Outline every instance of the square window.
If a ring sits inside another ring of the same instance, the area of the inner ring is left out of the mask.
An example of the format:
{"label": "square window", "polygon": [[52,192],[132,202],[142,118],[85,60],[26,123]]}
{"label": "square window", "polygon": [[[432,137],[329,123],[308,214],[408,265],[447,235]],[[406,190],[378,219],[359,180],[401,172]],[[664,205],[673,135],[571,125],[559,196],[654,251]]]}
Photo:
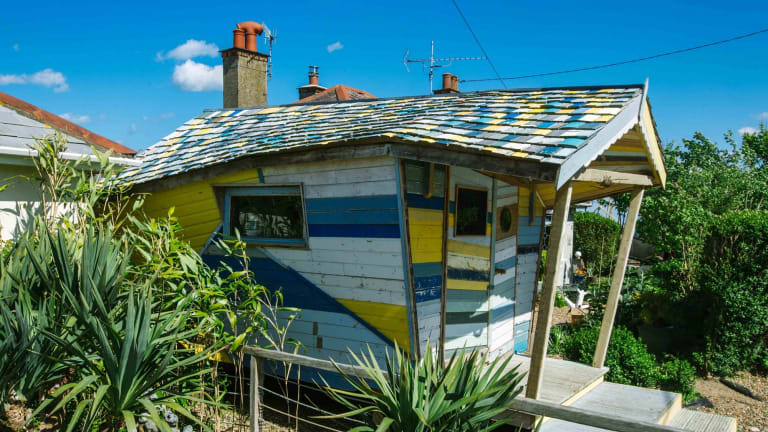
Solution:
{"label": "square window", "polygon": [[226,191],[225,198],[225,234],[234,235],[236,229],[239,233],[242,239],[247,242],[281,245],[302,246],[306,245],[306,231],[305,216],[302,194],[300,186],[265,186],[245,188],[231,188]]}
{"label": "square window", "polygon": [[486,236],[486,232],[488,200],[488,189],[457,186],[456,195],[455,236]]}

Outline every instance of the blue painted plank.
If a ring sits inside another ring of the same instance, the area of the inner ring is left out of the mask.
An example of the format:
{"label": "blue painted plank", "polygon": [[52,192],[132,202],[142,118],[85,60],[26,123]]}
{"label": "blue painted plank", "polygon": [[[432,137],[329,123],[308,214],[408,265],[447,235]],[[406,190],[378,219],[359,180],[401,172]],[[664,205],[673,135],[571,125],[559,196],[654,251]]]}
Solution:
{"label": "blue painted plank", "polygon": [[398,206],[397,195],[380,195],[378,196],[350,197],[328,198],[320,198],[306,199],[306,209],[308,212],[321,211],[355,210],[390,209],[397,210]]}
{"label": "blue painted plank", "polygon": [[399,224],[361,224],[355,225],[333,224],[310,224],[308,227],[309,237],[346,237],[369,238],[400,238],[400,228]]}
{"label": "blue painted plank", "polygon": [[442,283],[442,276],[430,276],[428,277],[414,277],[414,289],[416,302],[423,302],[440,298]]}
{"label": "blue painted plank", "polygon": [[513,256],[495,264],[495,268],[498,269],[506,270],[514,267],[515,266],[516,258],[517,257]]}
{"label": "blue painted plank", "polygon": [[521,255],[533,253],[537,253],[539,249],[539,245],[537,244],[535,245],[522,245],[518,246],[517,251],[518,255]]}
{"label": "blue painted plank", "polygon": [[429,263],[413,263],[413,273],[414,277],[442,276],[442,263],[438,262],[433,262]]}
{"label": "blue painted plank", "polygon": [[436,197],[426,198],[422,195],[413,193],[407,193],[407,206],[409,207],[425,209],[444,210],[444,201],[443,197]]}
{"label": "blue painted plank", "polygon": [[458,269],[449,267],[447,270],[447,277],[450,279],[466,280],[475,281],[489,281],[489,273],[484,271],[480,271],[465,269]]}

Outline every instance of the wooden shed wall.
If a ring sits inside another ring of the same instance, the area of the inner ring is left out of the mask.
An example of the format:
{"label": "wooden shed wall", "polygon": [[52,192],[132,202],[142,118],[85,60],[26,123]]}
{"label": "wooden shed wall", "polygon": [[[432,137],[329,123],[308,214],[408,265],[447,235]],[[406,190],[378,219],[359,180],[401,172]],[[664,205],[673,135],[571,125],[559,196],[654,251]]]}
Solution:
{"label": "wooden shed wall", "polygon": [[[196,249],[202,247],[222,220],[212,186],[230,183],[239,185],[264,183],[271,184],[303,184],[309,237],[307,249],[298,249],[271,247],[264,249],[282,266],[296,272],[388,338],[406,349],[410,347],[399,223],[395,159],[387,157],[371,158],[297,164],[246,171],[188,184],[152,194],[148,199],[147,208],[153,216],[164,216],[172,205],[184,230],[182,234]],[[333,336],[355,341],[357,331],[351,326],[348,335],[342,335],[339,328],[334,328]]]}
{"label": "wooden shed wall", "polygon": [[439,345],[441,336],[441,297],[443,286],[443,249],[445,194],[446,166],[435,165],[433,169],[431,190],[429,186],[429,164],[406,161],[405,166],[405,175],[408,230],[412,268],[420,352],[424,354],[427,343],[433,348]]}
{"label": "wooden shed wall", "polygon": [[469,169],[458,167],[452,167],[450,177],[450,208],[448,234],[447,257],[446,329],[445,346],[446,353],[457,349],[487,346],[489,317],[488,293],[491,265],[491,217],[489,212],[485,236],[454,236],[454,217],[457,185],[482,188],[488,191],[487,209],[492,209],[492,191],[493,179]]}
{"label": "wooden shed wall", "polygon": [[533,301],[537,282],[536,278],[539,260],[541,232],[543,225],[544,210],[538,198],[531,196],[531,189],[519,187],[519,213],[517,242],[515,311],[514,330],[514,352],[525,352],[528,348],[528,342],[531,326]]}
{"label": "wooden shed wall", "polygon": [[[495,242],[493,250],[494,274],[492,274],[492,284],[489,302],[490,313],[489,348],[492,356],[503,354],[513,349],[514,339],[514,321],[516,266],[517,250],[517,234],[504,238],[498,239],[498,229],[493,237]],[[518,205],[518,187],[496,180],[494,199],[496,223],[498,225],[499,212],[501,208]]]}

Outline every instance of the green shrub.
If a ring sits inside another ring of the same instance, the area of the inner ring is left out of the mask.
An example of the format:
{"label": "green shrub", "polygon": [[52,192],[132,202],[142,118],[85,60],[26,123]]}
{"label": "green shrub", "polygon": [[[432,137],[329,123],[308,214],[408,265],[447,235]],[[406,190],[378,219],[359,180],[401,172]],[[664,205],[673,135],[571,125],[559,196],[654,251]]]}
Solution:
{"label": "green shrub", "polygon": [[597,275],[607,275],[613,267],[621,230],[621,226],[615,221],[591,212],[575,212],[574,217],[574,251],[581,251],[587,267],[592,269],[593,273]]}
{"label": "green shrub", "polygon": [[[432,355],[426,355],[417,361],[413,361],[396,346],[394,355],[387,353],[385,369],[381,370],[372,351],[361,355],[351,354],[357,366],[365,370],[366,377],[351,377],[336,365],[337,370],[355,391],[336,390],[328,386],[328,395],[347,408],[348,412],[328,417],[333,418],[344,418],[360,414],[366,415],[368,426],[355,427],[355,431],[428,432],[488,432],[499,428],[511,422],[512,418],[500,415],[510,408],[512,402],[522,391],[522,380],[525,374],[518,372],[518,367],[509,368],[511,357],[495,359],[489,363],[488,354],[475,351],[468,353],[463,350],[455,353],[445,367]],[[431,352],[428,346],[425,352]]]}
{"label": "green shrub", "polygon": [[[655,387],[657,380],[657,367],[654,355],[648,352],[646,346],[624,327],[616,327],[613,331],[609,344],[605,364],[610,369],[606,376],[606,380],[612,382],[647,387]],[[565,359],[587,364],[591,364],[594,358],[594,353],[599,335],[600,327],[581,327],[569,335],[563,344],[563,355]]]}
{"label": "green shrub", "polygon": [[548,346],[548,354],[555,355],[563,355],[564,346],[565,342],[569,335],[569,327],[566,325],[558,325],[551,328]]}
{"label": "green shrub", "polygon": [[567,302],[566,301],[563,293],[557,290],[554,303],[555,307],[560,308],[567,306]]}
{"label": "green shrub", "polygon": [[674,358],[670,358],[659,366],[658,379],[658,385],[663,390],[678,392],[682,394],[685,401],[693,399],[696,394],[695,388],[696,374],[696,369],[688,361]]}
{"label": "green shrub", "polygon": [[768,356],[768,211],[740,211],[723,214],[716,219],[709,236],[700,271],[699,289],[688,301],[689,305],[699,311],[700,324],[696,327],[703,332],[704,347],[697,357],[698,366],[708,372],[720,375],[729,375],[741,370],[766,367]]}

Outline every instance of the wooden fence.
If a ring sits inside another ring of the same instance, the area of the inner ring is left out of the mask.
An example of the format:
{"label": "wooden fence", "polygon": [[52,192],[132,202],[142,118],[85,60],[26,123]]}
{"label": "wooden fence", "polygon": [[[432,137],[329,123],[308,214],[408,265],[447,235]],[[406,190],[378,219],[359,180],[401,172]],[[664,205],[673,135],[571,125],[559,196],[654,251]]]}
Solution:
{"label": "wooden fence", "polygon": [[[689,432],[684,430],[668,426],[616,417],[612,414],[580,409],[520,396],[515,399],[510,408],[511,410],[535,416],[541,416],[618,432]],[[337,372],[336,366],[329,361],[312,358],[307,356],[249,346],[244,346],[243,351],[250,356],[250,404],[250,432],[259,432],[259,426],[260,400],[258,388],[263,378],[263,360],[276,361],[315,368],[321,370]],[[364,377],[368,376],[365,370],[357,366],[337,363],[338,368],[349,376]]]}

